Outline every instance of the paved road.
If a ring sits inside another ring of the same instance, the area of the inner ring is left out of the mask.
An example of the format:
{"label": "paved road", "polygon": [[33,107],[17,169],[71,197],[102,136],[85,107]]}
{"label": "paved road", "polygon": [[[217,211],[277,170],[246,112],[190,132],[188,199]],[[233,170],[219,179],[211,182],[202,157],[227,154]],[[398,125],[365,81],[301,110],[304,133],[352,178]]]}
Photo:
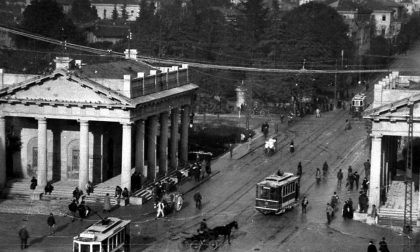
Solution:
{"label": "paved road", "polygon": [[[353,121],[353,130],[344,132],[344,121],[348,116],[347,112],[341,111],[325,113],[321,118],[310,117],[298,123],[287,131],[285,140],[281,151],[269,158],[262,156],[262,149],[258,149],[253,153],[239,160],[233,160],[215,177],[201,187],[200,191],[204,197],[202,210],[197,210],[191,205],[178,214],[164,221],[160,220],[152,226],[144,226],[141,233],[150,234],[154,233],[157,240],[147,247],[147,251],[172,251],[177,249],[178,240],[170,240],[182,232],[194,233],[201,219],[206,218],[210,228],[226,224],[233,220],[237,220],[240,226],[239,230],[235,230],[231,245],[224,244],[218,251],[364,251],[370,238],[378,241],[384,234],[390,242],[391,251],[399,251],[402,243],[401,237],[398,233],[354,221],[346,221],[337,216],[331,225],[326,225],[325,209],[326,203],[336,189],[342,199],[350,197],[357,203],[357,191],[349,192],[344,188],[340,190],[336,188],[336,173],[340,167],[347,173],[347,168],[350,164],[363,175],[363,163],[367,158],[368,148],[366,144],[366,134],[363,121]],[[280,216],[265,216],[256,211],[254,207],[255,197],[255,184],[266,176],[280,169],[295,172],[299,160],[303,165],[302,192],[308,196],[310,204],[308,214],[302,215],[299,208],[295,209]],[[329,162],[330,173],[320,186],[315,184],[314,174],[317,167],[321,168],[323,161]],[[293,155],[288,152],[288,142],[293,138],[297,149]]]}

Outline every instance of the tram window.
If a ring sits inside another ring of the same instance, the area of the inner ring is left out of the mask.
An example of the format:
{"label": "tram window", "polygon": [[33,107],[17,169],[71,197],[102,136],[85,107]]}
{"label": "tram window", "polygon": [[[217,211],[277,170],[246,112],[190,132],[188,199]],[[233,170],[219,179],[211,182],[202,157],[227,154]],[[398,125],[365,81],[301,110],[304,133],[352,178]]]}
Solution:
{"label": "tram window", "polygon": [[292,188],[292,192],[296,191],[295,190],[295,184],[291,184]]}
{"label": "tram window", "polygon": [[96,244],[92,245],[92,252],[100,252],[100,245],[99,244]]}
{"label": "tram window", "polygon": [[260,197],[263,198],[268,198],[269,194],[269,188],[265,189],[265,187],[261,187],[260,190]]}
{"label": "tram window", "polygon": [[74,243],[74,247],[73,252],[79,252],[79,244],[78,243]]}
{"label": "tram window", "polygon": [[81,244],[81,248],[80,252],[90,252],[90,244]]}
{"label": "tram window", "polygon": [[276,197],[276,189],[275,188],[271,188],[270,191],[270,199],[275,199]]}
{"label": "tram window", "polygon": [[103,241],[102,240],[101,247],[102,251],[108,251],[107,248],[107,240]]}

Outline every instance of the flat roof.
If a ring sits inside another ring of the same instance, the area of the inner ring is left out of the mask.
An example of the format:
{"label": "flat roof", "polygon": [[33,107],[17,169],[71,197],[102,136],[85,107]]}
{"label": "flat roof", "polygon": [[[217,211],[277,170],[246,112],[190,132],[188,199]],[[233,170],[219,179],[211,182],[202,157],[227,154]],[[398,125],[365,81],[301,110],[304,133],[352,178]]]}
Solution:
{"label": "flat roof", "polygon": [[118,218],[114,217],[109,217],[99,221],[95,223],[90,226],[84,231],[74,238],[74,240],[88,242],[101,242],[106,239],[112,236],[112,235],[126,226],[132,221],[128,220],[122,220]]}
{"label": "flat roof", "polygon": [[288,183],[292,181],[297,179],[298,177],[291,173],[283,173],[282,177],[276,174],[273,174],[267,177],[262,181],[258,183],[256,184],[260,186],[278,187]]}

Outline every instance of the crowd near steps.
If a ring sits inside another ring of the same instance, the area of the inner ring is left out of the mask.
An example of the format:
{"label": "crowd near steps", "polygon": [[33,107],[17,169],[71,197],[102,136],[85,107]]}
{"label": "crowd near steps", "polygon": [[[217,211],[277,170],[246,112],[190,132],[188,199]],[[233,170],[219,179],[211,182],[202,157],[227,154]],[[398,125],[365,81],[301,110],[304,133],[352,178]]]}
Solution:
{"label": "crowd near steps", "polygon": [[[52,184],[54,188],[50,196],[49,194],[45,195],[44,189],[39,186],[34,190],[30,190],[31,179],[14,179],[8,181],[7,185],[1,192],[1,198],[6,199],[12,199],[29,200],[39,198],[37,199],[46,201],[51,200],[58,200],[63,201],[68,200],[69,204],[73,197],[73,191],[78,185],[78,181],[59,181]],[[155,182],[160,181],[161,183],[174,184],[179,183],[188,178],[188,172],[185,168],[179,170],[181,176],[175,176],[176,171],[172,171],[166,176],[161,176],[155,181],[146,182],[142,188],[132,193],[130,199],[133,204],[143,204],[153,198],[153,189]],[[102,183],[94,185],[94,192],[89,195],[86,194],[85,188],[78,188],[83,190],[83,195],[85,198],[86,203],[102,203],[105,195],[108,193],[111,199],[111,204],[117,204],[117,198],[115,197],[115,189],[117,185],[120,185],[121,181],[120,174]],[[121,204],[125,204],[124,203],[121,199]],[[134,169],[132,171],[134,174]]]}

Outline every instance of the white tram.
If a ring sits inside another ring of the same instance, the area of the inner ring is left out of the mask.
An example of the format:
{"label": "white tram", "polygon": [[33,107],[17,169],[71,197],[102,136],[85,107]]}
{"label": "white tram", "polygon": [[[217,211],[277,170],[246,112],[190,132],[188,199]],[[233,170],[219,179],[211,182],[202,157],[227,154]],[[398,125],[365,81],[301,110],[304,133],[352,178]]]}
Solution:
{"label": "white tram", "polygon": [[353,117],[360,117],[362,116],[362,112],[366,109],[368,105],[366,99],[366,95],[362,93],[358,93],[360,94],[356,94],[352,99],[351,104],[350,111]]}
{"label": "white tram", "polygon": [[123,220],[113,217],[108,217],[90,226],[84,231],[77,236],[74,237],[73,242],[73,252],[126,252],[130,251],[130,220]]}
{"label": "white tram", "polygon": [[291,173],[286,173],[278,172],[278,173],[271,175],[267,177],[256,185],[256,209],[264,214],[271,214],[269,213],[280,214],[285,212],[285,211],[294,207],[298,204],[299,197],[300,181],[299,176],[296,176]]}

